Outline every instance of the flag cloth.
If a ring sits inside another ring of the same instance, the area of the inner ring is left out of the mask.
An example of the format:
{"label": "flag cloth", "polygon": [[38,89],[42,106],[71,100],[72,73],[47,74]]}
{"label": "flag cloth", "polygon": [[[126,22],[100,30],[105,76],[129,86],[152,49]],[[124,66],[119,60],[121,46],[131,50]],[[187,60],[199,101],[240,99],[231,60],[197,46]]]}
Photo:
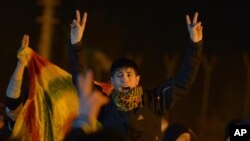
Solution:
{"label": "flag cloth", "polygon": [[53,64],[48,61],[37,54],[32,50],[28,46],[18,54],[18,58],[27,61],[27,65],[28,71],[30,78],[29,91],[29,95],[27,100],[23,108],[16,121],[11,137],[18,140],[31,141],[61,141],[69,130],[73,121],[78,114],[79,101],[78,100],[77,92],[72,82],[72,78],[70,74]]}
{"label": "flag cloth", "polygon": [[101,82],[95,81],[94,80],[94,84],[95,84],[101,87],[102,88],[102,92],[103,92],[108,96],[111,94],[114,88],[110,83]]}

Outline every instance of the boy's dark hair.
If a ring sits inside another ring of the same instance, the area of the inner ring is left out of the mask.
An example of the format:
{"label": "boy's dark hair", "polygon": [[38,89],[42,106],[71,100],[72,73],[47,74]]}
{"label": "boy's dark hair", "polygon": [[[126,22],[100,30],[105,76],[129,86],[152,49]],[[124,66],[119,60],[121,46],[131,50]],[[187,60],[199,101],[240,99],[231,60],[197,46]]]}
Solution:
{"label": "boy's dark hair", "polygon": [[136,62],[132,60],[127,58],[119,58],[121,59],[117,59],[113,61],[110,71],[110,76],[113,76],[114,74],[118,69],[130,67],[134,69],[137,75],[141,74],[139,73],[139,69],[136,63],[134,63]]}
{"label": "boy's dark hair", "polygon": [[194,132],[189,128],[180,124],[171,124],[166,130],[164,136],[163,141],[175,141],[181,134],[185,133],[189,133],[191,137],[191,141],[196,141],[196,136]]}

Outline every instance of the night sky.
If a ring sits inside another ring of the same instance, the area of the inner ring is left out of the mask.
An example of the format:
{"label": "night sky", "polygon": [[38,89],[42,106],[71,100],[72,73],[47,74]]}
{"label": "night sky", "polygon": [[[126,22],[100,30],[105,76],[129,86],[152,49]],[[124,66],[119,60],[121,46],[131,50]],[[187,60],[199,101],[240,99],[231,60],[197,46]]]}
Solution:
{"label": "night sky", "polygon": [[[67,50],[69,39],[69,25],[75,15],[75,10],[88,11],[88,19],[84,36],[84,45],[92,50],[99,50],[103,52],[112,59],[128,54],[135,55],[142,54],[144,58],[140,66],[142,70],[142,85],[149,88],[159,85],[166,79],[166,69],[161,55],[168,54],[182,56],[189,41],[189,36],[186,28],[185,17],[186,13],[192,15],[196,10],[200,13],[199,18],[202,22],[204,29],[203,33],[205,55],[209,58],[216,55],[217,59],[215,67],[212,73],[208,117],[218,119],[223,124],[230,119],[237,117],[242,118],[242,102],[244,98],[246,82],[246,71],[242,58],[242,53],[247,53],[250,61],[250,47],[249,43],[250,23],[250,2],[233,0],[229,1],[223,0],[181,0],[173,2],[165,2],[158,0],[152,0],[148,2],[135,2],[127,0],[103,2],[104,1],[68,0],[61,0],[60,4],[55,9],[55,19],[60,21],[53,26],[53,39],[51,61],[66,70],[69,70],[67,59]],[[42,15],[43,10],[43,6],[38,5],[38,1],[32,0],[0,0],[0,38],[1,42],[0,49],[0,86],[1,98],[5,94],[6,88],[10,77],[14,70],[17,61],[16,56],[17,51],[20,46],[22,36],[25,32],[30,35],[30,45],[35,51],[37,49],[41,25],[37,22],[37,18]],[[188,96],[178,103],[174,109],[173,116],[173,121],[181,122],[196,129],[200,111],[200,104],[204,78],[204,70],[202,65],[200,71]],[[104,81],[108,78],[104,77],[100,79]]]}

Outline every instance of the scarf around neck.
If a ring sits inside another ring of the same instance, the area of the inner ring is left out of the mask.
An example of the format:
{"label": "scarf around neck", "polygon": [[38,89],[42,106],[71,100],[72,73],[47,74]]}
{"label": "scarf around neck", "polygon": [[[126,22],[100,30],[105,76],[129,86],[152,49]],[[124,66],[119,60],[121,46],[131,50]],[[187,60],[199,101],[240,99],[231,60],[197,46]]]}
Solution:
{"label": "scarf around neck", "polygon": [[114,90],[113,89],[112,95],[112,99],[117,107],[119,111],[127,111],[134,110],[132,109],[139,107],[137,106],[142,106],[142,97],[143,91],[141,86],[137,87],[136,87],[132,89],[128,92],[121,92]]}

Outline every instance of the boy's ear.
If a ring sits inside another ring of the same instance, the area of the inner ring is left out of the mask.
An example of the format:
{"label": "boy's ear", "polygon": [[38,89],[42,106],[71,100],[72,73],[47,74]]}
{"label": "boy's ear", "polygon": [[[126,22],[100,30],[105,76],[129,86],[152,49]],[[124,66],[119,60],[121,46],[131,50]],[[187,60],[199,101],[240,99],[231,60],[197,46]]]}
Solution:
{"label": "boy's ear", "polygon": [[137,85],[139,85],[140,79],[140,75],[137,75],[136,77]]}

